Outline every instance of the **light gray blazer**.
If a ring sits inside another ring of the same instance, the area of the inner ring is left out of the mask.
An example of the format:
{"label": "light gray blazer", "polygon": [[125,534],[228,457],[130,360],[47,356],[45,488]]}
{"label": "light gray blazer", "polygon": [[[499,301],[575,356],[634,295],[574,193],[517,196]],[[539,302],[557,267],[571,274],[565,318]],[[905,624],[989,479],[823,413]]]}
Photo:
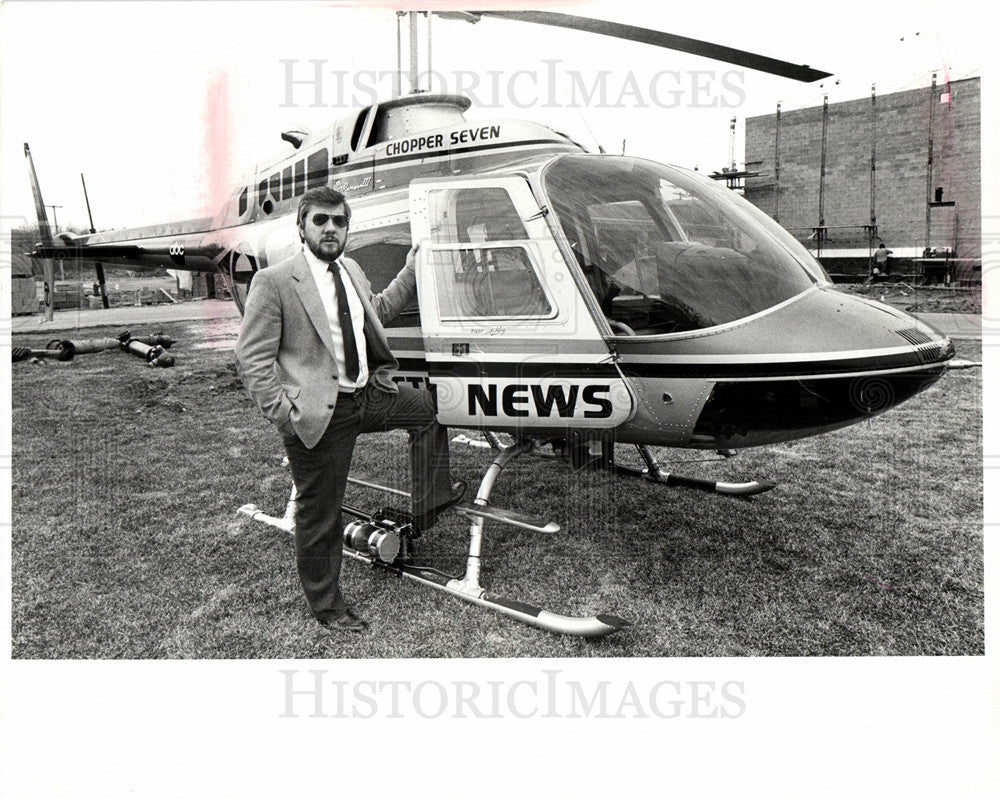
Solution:
{"label": "light gray blazer", "polygon": [[[255,273],[248,295],[242,324],[235,351],[239,376],[266,418],[284,433],[294,432],[308,448],[314,447],[326,430],[339,396],[338,376],[328,318],[310,269],[303,254],[299,252],[291,258]],[[398,392],[392,376],[398,365],[389,348],[382,322],[386,323],[399,314],[417,292],[413,266],[406,266],[383,292],[374,296],[370,283],[357,263],[343,256],[341,261],[361,300],[365,314],[364,330],[367,344],[370,383],[388,392]]]}

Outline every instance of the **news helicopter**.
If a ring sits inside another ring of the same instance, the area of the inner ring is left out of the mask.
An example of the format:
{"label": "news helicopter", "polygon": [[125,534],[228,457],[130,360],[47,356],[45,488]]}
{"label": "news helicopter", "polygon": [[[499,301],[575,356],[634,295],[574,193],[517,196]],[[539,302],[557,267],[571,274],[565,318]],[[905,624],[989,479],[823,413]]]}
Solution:
{"label": "news helicopter", "polygon": [[[440,423],[481,432],[496,453],[472,502],[455,510],[471,522],[466,574],[455,578],[413,562],[412,531],[403,513],[343,508],[356,519],[345,530],[345,554],[545,630],[596,638],[629,624],[616,616],[569,617],[490,593],[480,585],[482,536],[487,521],[552,535],[559,525],[493,506],[488,499],[501,470],[514,459],[548,445],[579,465],[588,462],[662,483],[748,497],[775,487],[759,480],[732,484],[669,473],[652,455],[651,445],[730,452],[824,433],[880,414],[934,384],[955,360],[953,343],[934,328],[895,308],[836,291],[826,271],[799,242],[764,213],[718,183],[685,169],[633,157],[592,152],[564,133],[527,120],[468,121],[469,98],[454,94],[412,93],[355,110],[319,132],[282,132],[286,152],[256,165],[214,218],[100,233],[52,236],[27,143],[25,147],[43,242],[33,252],[38,258],[157,267],[221,274],[241,310],[254,273],[291,256],[300,245],[294,219],[299,196],[312,187],[329,185],[344,193],[353,211],[348,249],[379,292],[397,274],[413,242],[418,242],[417,301],[386,329],[400,369],[395,379],[434,390]],[[830,74],[739,50],[641,28],[546,12],[434,12],[441,17],[474,21],[491,15],[571,28],[691,52],[810,83]],[[240,513],[289,531],[294,529],[294,489],[283,517],[269,516],[250,503]],[[614,463],[614,444],[636,445],[646,468],[632,471]],[[351,477],[351,483],[406,497],[406,492]]]}

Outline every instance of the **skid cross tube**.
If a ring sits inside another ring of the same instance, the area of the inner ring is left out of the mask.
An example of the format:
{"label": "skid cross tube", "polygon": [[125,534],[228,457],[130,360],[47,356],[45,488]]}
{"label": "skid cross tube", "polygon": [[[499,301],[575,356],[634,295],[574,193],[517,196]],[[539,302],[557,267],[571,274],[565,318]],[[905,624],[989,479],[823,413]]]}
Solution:
{"label": "skid cross tube", "polygon": [[739,496],[750,496],[771,490],[777,486],[772,483],[757,481],[751,481],[740,483],[724,482],[684,476],[665,471],[653,456],[648,446],[642,445],[636,445],[636,449],[646,464],[646,469],[641,473],[645,478],[658,483],[697,489],[715,493]]}

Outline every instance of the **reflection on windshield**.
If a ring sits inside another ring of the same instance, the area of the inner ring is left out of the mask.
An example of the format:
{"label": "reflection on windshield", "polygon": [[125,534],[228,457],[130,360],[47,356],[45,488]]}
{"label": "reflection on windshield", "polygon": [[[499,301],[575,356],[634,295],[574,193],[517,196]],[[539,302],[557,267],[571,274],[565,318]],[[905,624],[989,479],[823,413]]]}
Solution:
{"label": "reflection on windshield", "polygon": [[545,190],[575,256],[607,317],[646,335],[696,330],[726,323],[763,311],[810,288],[817,280],[780,238],[781,228],[742,207],[746,202],[693,173],[633,158],[600,156],[561,156],[542,175]]}

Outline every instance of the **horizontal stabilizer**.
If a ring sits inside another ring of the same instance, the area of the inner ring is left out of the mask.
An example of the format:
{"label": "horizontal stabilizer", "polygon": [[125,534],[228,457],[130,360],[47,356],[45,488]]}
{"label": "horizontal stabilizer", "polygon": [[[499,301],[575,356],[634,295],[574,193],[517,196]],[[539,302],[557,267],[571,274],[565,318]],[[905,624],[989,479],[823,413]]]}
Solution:
{"label": "horizontal stabilizer", "polygon": [[33,258],[71,261],[114,263],[141,268],[162,268],[186,271],[214,272],[227,252],[222,245],[206,236],[210,220],[200,219],[161,225],[94,233],[76,234],[64,233],[41,243],[28,255]]}
{"label": "horizontal stabilizer", "polygon": [[141,258],[144,252],[141,248],[135,245],[88,245],[83,241],[64,241],[47,246],[40,246],[27,255],[34,258],[51,259],[71,261],[76,260],[110,260],[116,258]]}

